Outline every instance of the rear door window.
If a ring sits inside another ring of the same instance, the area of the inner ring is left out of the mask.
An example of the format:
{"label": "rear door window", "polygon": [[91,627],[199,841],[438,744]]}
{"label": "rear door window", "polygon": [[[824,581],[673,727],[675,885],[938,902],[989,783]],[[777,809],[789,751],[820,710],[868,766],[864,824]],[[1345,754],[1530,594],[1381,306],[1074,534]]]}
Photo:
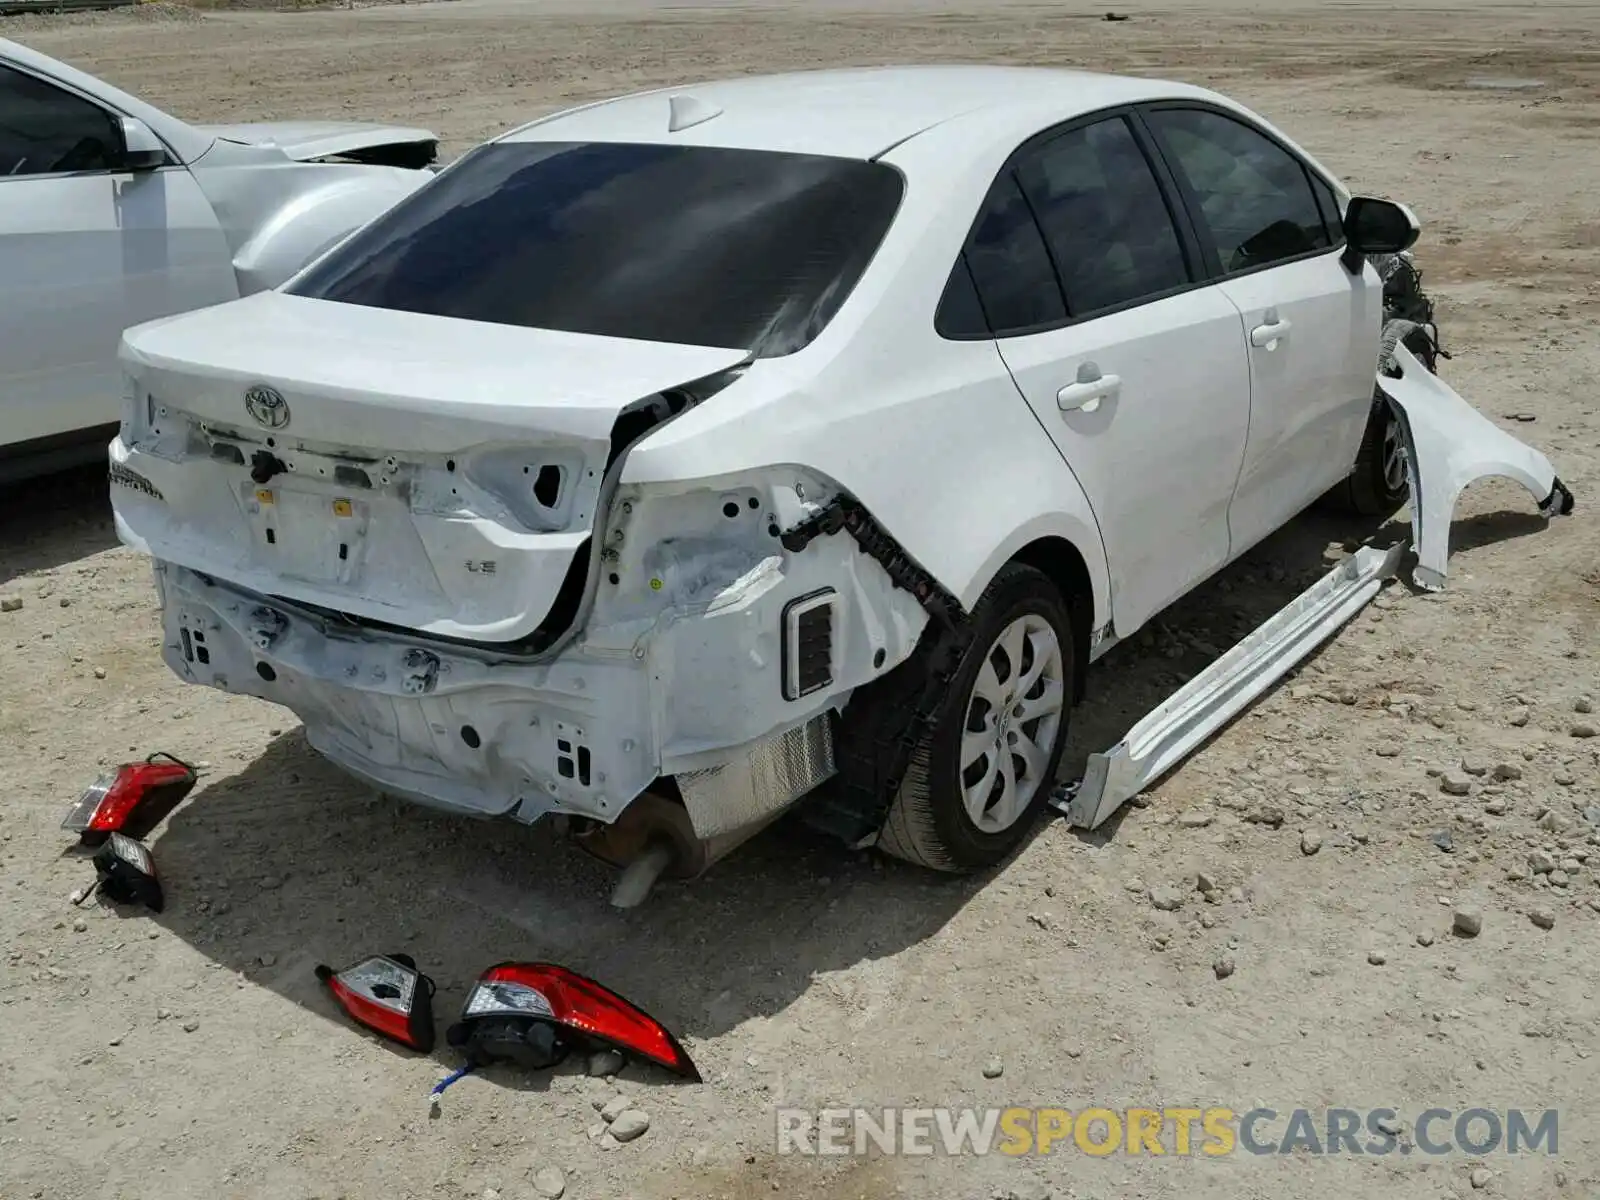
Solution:
{"label": "rear door window", "polygon": [[480,147],[330,254],[287,289],[294,295],[483,322],[652,341],[743,349],[765,357],[792,353],[816,338],[855,287],[889,228],[904,192],[902,176],[887,165],[854,159],[742,149],[619,143],[504,142]]}
{"label": "rear door window", "polygon": [[1174,221],[1147,158],[1123,118],[1115,117],[1065,132],[1030,153],[1018,166],[1018,178],[1043,231],[1061,280],[1071,317],[1081,318],[1187,287],[1191,278]]}

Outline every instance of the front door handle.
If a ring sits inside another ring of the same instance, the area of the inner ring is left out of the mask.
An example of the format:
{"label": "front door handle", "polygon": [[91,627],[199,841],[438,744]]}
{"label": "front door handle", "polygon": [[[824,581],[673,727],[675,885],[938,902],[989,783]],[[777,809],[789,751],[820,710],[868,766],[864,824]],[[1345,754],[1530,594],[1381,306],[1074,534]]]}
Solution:
{"label": "front door handle", "polygon": [[1120,378],[1114,374],[1101,374],[1093,363],[1085,363],[1079,368],[1077,382],[1062,387],[1057,394],[1058,408],[1062,411],[1081,411],[1092,413],[1096,411],[1103,400],[1114,397],[1120,391]]}
{"label": "front door handle", "polygon": [[1264,314],[1263,323],[1250,330],[1250,341],[1253,346],[1270,351],[1276,348],[1278,342],[1286,338],[1291,327],[1291,321],[1280,318],[1276,308],[1271,308]]}

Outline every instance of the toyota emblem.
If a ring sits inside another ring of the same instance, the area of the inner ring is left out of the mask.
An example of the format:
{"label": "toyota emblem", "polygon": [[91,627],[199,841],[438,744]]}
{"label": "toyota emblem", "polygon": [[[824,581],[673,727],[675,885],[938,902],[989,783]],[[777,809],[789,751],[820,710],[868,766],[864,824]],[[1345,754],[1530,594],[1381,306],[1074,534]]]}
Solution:
{"label": "toyota emblem", "polygon": [[257,423],[269,429],[281,429],[289,424],[290,412],[284,397],[274,388],[258,384],[247,390],[244,399],[246,410]]}

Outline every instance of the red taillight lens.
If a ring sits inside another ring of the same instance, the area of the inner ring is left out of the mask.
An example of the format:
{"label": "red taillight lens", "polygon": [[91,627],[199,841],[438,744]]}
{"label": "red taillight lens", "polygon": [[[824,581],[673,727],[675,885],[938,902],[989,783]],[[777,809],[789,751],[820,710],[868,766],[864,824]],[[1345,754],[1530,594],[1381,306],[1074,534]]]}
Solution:
{"label": "red taillight lens", "polygon": [[314,969],[352,1019],[382,1035],[425,1053],[431,1051],[436,1041],[431,1002],[434,991],[433,980],[416,970],[415,962],[407,955],[397,954],[388,956],[374,956],[337,973],[327,966],[319,966]]}
{"label": "red taillight lens", "polygon": [[527,1017],[552,1021],[586,1036],[636,1054],[671,1071],[698,1081],[699,1073],[681,1044],[662,1024],[625,999],[591,979],[563,967],[544,963],[502,963],[485,971],[469,996],[462,1015],[463,1023],[482,1017]]}
{"label": "red taillight lens", "polygon": [[162,753],[140,763],[122,765],[114,775],[102,776],[84,792],[62,823],[62,828],[78,832],[84,844],[99,845],[114,831],[132,838],[143,838],[182,801],[197,781],[197,774],[188,764]]}

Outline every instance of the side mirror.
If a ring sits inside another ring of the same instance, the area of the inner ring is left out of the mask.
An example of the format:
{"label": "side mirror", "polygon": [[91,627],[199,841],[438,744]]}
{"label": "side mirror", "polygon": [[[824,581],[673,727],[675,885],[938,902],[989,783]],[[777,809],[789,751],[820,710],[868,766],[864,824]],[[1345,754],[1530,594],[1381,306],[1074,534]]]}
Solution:
{"label": "side mirror", "polygon": [[1365,256],[1372,254],[1394,254],[1409,249],[1416,241],[1420,233],[1420,224],[1410,209],[1399,203],[1371,197],[1357,196],[1350,199],[1344,218],[1346,245],[1341,261],[1352,274],[1360,273]]}
{"label": "side mirror", "polygon": [[125,170],[138,171],[154,170],[167,164],[168,158],[166,147],[146,124],[136,118],[124,116],[119,118],[123,144],[121,168]]}

